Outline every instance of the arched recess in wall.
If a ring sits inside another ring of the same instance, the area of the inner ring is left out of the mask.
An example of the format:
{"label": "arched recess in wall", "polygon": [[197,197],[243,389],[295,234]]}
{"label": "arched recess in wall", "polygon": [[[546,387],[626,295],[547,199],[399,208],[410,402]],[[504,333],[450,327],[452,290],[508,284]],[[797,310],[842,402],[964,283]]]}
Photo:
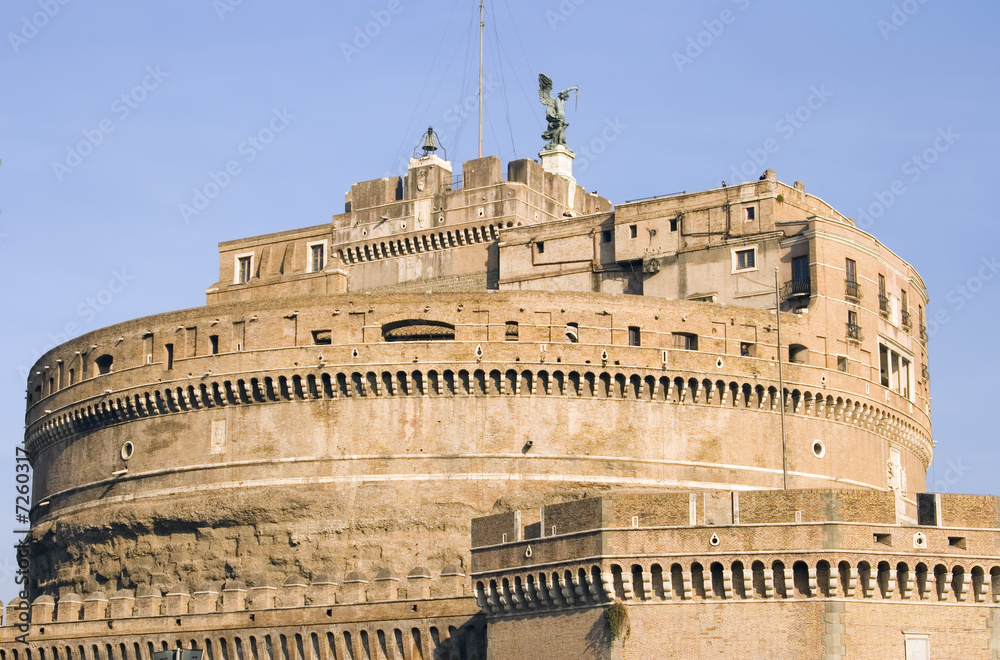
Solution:
{"label": "arched recess in wall", "polygon": [[795,364],[808,364],[808,349],[806,346],[799,344],[790,344],[788,347],[788,362]]}
{"label": "arched recess in wall", "polygon": [[111,373],[114,359],[110,354],[105,354],[96,358],[94,362],[99,374],[101,375]]}
{"label": "arched recess in wall", "polygon": [[438,321],[417,319],[407,319],[388,323],[382,326],[383,339],[387,342],[453,340],[455,339],[455,329],[454,325]]}

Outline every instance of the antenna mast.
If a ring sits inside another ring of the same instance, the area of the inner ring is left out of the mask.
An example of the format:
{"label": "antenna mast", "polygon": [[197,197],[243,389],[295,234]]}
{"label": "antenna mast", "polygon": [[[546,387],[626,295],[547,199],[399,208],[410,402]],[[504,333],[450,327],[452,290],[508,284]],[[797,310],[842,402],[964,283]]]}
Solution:
{"label": "antenna mast", "polygon": [[478,152],[479,158],[483,158],[483,63],[483,43],[484,21],[484,0],[480,0],[480,52],[479,75],[479,133]]}

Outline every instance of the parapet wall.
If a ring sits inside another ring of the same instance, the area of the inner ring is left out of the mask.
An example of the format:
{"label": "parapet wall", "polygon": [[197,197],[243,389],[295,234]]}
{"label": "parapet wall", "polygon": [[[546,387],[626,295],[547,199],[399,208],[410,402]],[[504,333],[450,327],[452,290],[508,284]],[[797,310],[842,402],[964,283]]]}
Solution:
{"label": "parapet wall", "polygon": [[[206,660],[223,660],[234,657],[249,660],[297,659],[384,658],[485,657],[485,623],[478,615],[474,599],[465,595],[466,578],[457,567],[447,567],[436,579],[424,568],[415,568],[404,579],[385,569],[372,579],[358,572],[347,574],[339,584],[327,575],[315,576],[310,584],[296,574],[280,585],[265,580],[250,586],[240,581],[202,585],[193,590],[181,585],[165,590],[148,586],[111,593],[61,594],[58,598],[39,596],[29,604],[16,598],[7,605],[4,625],[0,630],[0,658],[18,658],[14,651],[52,654],[70,660],[151,660],[152,652],[168,648],[199,648],[206,651]],[[22,626],[30,611],[30,627]]]}

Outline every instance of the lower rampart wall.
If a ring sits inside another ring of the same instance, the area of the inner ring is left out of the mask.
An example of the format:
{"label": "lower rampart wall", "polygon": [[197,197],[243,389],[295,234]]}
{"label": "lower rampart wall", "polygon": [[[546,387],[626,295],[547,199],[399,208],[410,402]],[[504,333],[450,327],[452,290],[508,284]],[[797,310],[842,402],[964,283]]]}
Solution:
{"label": "lower rampart wall", "polygon": [[[18,625],[21,601],[12,601],[7,608],[6,625],[0,629],[0,660],[151,660],[153,652],[176,648],[204,649],[204,660],[421,660],[435,658],[482,660],[485,656],[485,621],[471,597],[393,600],[382,602],[274,606],[275,591],[287,597],[304,596],[306,585],[253,588],[248,600],[246,586],[230,583],[222,593],[167,593],[146,589],[137,592],[121,591],[108,598],[101,592],[84,597],[67,593],[57,600],[40,596],[30,606],[31,622],[26,631]],[[209,600],[222,611],[202,611]],[[316,585],[309,591],[316,598]]]}

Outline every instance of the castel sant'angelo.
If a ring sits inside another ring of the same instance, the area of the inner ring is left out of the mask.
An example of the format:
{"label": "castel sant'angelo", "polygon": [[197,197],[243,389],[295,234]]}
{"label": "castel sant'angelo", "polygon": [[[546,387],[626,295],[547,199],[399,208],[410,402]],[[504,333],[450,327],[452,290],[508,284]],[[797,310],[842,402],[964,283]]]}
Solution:
{"label": "castel sant'angelo", "polygon": [[404,176],[354,183],[333,222],[220,244],[219,280],[208,288],[206,306],[142,318],[89,333],[42,355],[29,376],[25,448],[34,470],[29,600],[8,602],[0,635],[0,660],[145,660],[165,649],[200,649],[208,660],[304,660],[577,658],[1000,658],[1000,498],[923,493],[932,450],[924,282],[911,266],[797,182],[786,186],[768,169],[758,181],[616,205],[576,184],[572,153],[554,139],[536,161],[484,157],[454,166],[436,154],[431,133]]}

